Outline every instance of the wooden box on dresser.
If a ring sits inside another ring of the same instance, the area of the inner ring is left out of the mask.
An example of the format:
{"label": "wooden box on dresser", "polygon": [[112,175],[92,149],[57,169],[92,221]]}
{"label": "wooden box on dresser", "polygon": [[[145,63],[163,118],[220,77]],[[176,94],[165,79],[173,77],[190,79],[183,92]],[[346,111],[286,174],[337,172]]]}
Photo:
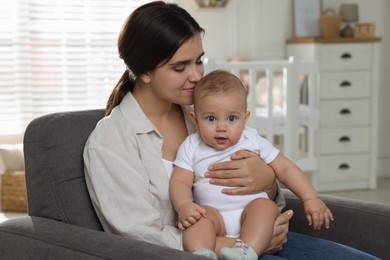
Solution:
{"label": "wooden box on dresser", "polygon": [[287,54],[297,59],[307,59],[317,61],[319,66],[318,89],[316,90],[317,104],[320,113],[319,124],[319,129],[316,135],[316,154],[318,158],[317,169],[310,174],[312,181],[318,191],[327,191],[361,189],[376,189],[377,140],[378,130],[378,69],[379,47],[380,38],[374,38],[318,38],[292,39],[287,41]]}

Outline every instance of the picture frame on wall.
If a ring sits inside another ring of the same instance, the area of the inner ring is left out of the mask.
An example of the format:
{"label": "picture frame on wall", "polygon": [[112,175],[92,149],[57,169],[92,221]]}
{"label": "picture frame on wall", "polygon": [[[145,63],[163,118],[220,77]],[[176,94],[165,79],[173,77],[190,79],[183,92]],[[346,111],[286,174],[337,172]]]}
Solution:
{"label": "picture frame on wall", "polygon": [[320,19],[322,11],[322,0],[293,0],[293,38],[308,37],[318,37],[321,35],[319,19]]}

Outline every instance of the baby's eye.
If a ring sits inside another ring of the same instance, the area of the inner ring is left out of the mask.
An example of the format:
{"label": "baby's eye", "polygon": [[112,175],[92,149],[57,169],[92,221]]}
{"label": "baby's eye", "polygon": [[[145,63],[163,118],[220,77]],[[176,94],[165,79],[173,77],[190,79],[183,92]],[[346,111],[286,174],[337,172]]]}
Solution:
{"label": "baby's eye", "polygon": [[216,119],[215,116],[208,116],[207,119],[209,122],[213,122],[217,120]]}
{"label": "baby's eye", "polygon": [[237,116],[231,115],[229,116],[228,117],[228,121],[231,122],[235,121],[236,117]]}

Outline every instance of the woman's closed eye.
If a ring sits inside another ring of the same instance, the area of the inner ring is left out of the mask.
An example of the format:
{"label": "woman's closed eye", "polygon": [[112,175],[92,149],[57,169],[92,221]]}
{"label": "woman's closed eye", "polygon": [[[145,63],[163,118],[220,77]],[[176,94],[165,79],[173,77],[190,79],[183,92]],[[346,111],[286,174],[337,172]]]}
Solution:
{"label": "woman's closed eye", "polygon": [[179,67],[175,67],[174,70],[177,72],[183,72],[185,68],[185,66],[177,66]]}
{"label": "woman's closed eye", "polygon": [[[186,65],[190,64],[190,62],[186,61],[182,62],[179,62],[175,64],[171,64],[176,66],[173,67],[173,69],[177,72],[182,72],[186,69]],[[195,62],[196,65],[203,65],[203,61],[201,58],[197,60]]]}

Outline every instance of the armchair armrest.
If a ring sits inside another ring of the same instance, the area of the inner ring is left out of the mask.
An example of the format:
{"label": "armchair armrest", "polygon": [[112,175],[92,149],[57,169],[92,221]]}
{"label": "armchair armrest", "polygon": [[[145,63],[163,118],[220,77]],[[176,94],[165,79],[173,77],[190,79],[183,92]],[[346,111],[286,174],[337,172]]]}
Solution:
{"label": "armchair armrest", "polygon": [[346,245],[350,246],[378,257],[382,259],[390,259],[389,240],[390,236],[390,205],[338,197],[327,195],[320,195],[321,198],[334,214],[335,221],[331,223],[330,230],[323,229],[316,231],[309,227],[303,209],[303,204],[294,194],[287,190],[283,190],[286,200],[287,205],[285,209],[291,209],[295,212],[290,224],[290,230],[292,231],[326,239]]}
{"label": "armchair armrest", "polygon": [[23,217],[6,221],[0,224],[0,254],[3,259],[110,259],[203,259],[201,257],[185,252],[164,247],[133,239],[123,237],[100,231],[89,229],[41,217]]}

